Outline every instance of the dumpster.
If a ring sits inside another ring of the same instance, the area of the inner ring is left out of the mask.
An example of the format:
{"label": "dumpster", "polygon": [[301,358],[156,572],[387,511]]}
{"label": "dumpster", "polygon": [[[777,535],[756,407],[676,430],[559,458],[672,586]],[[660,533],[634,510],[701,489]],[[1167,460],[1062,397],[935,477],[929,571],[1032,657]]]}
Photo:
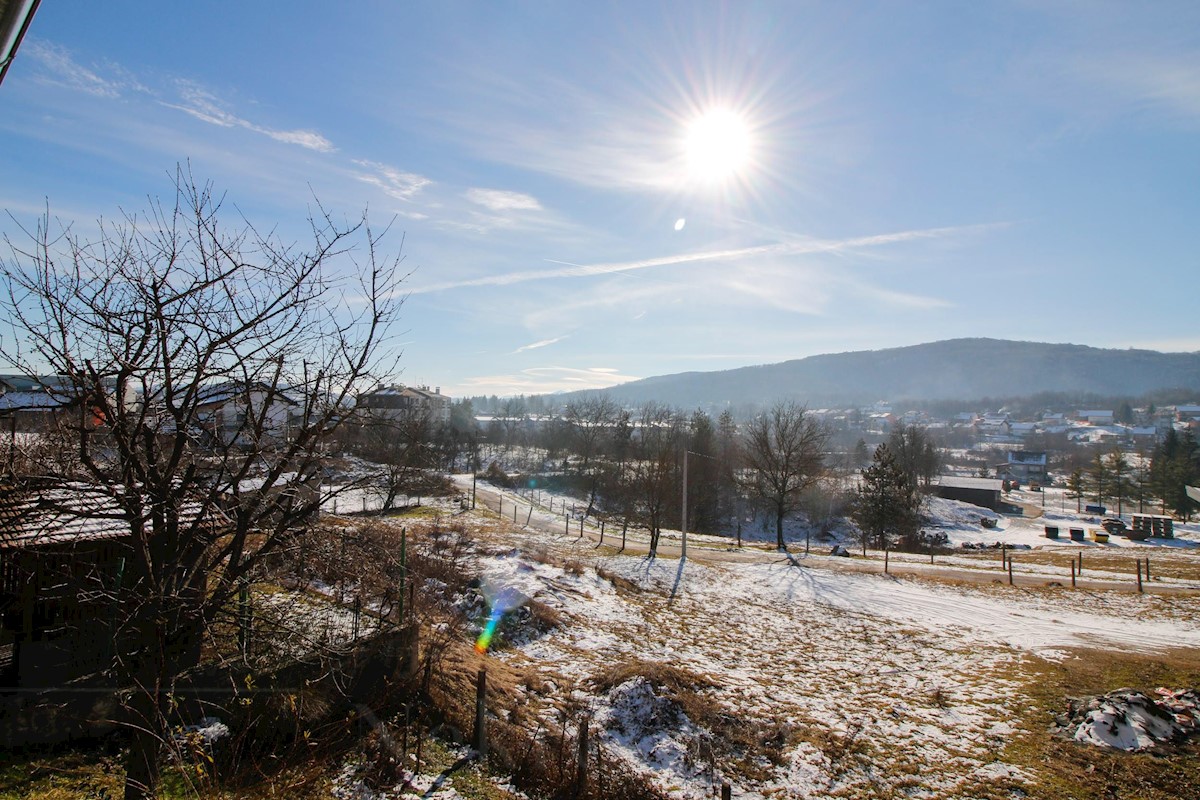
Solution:
{"label": "dumpster", "polygon": [[1110,535],[1102,529],[1098,528],[1092,528],[1090,531],[1090,536],[1096,543],[1108,543]]}
{"label": "dumpster", "polygon": [[1081,528],[1069,528],[1069,534],[1071,541],[1084,541],[1085,530]]}
{"label": "dumpster", "polygon": [[1045,537],[1049,539],[1058,539],[1060,534],[1059,533],[1059,528],[1056,526],[1051,526],[1048,525],[1044,526]]}

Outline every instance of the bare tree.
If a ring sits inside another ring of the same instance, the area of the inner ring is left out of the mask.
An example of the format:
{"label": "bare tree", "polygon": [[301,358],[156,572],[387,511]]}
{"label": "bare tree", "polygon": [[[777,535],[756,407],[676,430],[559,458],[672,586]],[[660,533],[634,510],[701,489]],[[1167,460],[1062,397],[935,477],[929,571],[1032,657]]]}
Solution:
{"label": "bare tree", "polygon": [[593,457],[606,437],[620,409],[611,399],[604,395],[599,395],[568,403],[564,409],[564,420],[567,424],[575,451],[582,459],[581,470],[586,474]]}
{"label": "bare tree", "polygon": [[662,528],[670,509],[677,500],[679,485],[677,477],[685,439],[683,418],[675,409],[652,403],[642,406],[638,417],[631,470],[630,486],[632,505],[638,518],[650,531],[650,556],[655,558]]}
{"label": "bare tree", "polygon": [[[63,475],[103,495],[128,534],[124,578],[109,597],[114,611],[115,673],[130,693],[131,739],[125,793],[129,799],[155,795],[171,687],[196,661],[198,631],[214,620],[270,557],[288,546],[310,525],[322,501],[320,475],[325,445],[346,415],[352,395],[390,366],[383,362],[390,324],[398,313],[399,258],[384,259],[379,252],[380,237],[363,218],[340,226],[319,204],[310,218],[311,243],[304,248],[283,243],[245,221],[226,229],[221,216],[222,199],[182,169],[177,172],[173,204],[152,201],[146,216],[126,215],[116,224],[101,222],[97,240],[84,241],[60,224],[52,229],[48,212],[22,245],[7,239],[2,301],[17,336],[0,347],[3,357],[21,372],[61,374],[84,413],[66,424],[79,457],[77,474]],[[220,401],[228,413],[216,415]]]}
{"label": "bare tree", "polygon": [[927,491],[941,469],[941,454],[927,430],[914,424],[895,428],[889,437],[888,446],[892,455],[907,477],[914,489],[919,488]]}
{"label": "bare tree", "polygon": [[769,411],[752,419],[745,427],[745,462],[749,472],[748,481],[749,490],[766,504],[774,514],[778,549],[785,549],[783,523],[785,518],[800,507],[803,491],[817,483],[824,474],[824,458],[829,436],[824,426],[807,414],[805,408],[793,402],[778,402]]}

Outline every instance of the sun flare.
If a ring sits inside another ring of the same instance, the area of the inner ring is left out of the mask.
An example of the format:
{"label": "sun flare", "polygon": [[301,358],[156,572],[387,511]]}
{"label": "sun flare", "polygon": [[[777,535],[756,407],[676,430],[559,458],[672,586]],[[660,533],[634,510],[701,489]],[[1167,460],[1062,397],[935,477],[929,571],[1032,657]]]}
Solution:
{"label": "sun flare", "polygon": [[752,142],[749,127],[745,118],[740,114],[727,108],[716,108],[704,112],[687,126],[684,148],[689,173],[694,177],[704,181],[717,182],[736,176],[744,170],[750,159]]}

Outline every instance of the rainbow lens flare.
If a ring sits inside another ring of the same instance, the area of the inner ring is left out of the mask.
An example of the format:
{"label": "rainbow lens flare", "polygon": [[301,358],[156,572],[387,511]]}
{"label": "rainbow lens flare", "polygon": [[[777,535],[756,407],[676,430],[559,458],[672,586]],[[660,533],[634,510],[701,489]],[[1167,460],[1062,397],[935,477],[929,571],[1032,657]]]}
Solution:
{"label": "rainbow lens flare", "polygon": [[488,618],[479,635],[474,646],[476,651],[481,654],[485,654],[490,648],[497,629],[505,613],[523,604],[526,599],[521,593],[506,586],[498,590],[485,583],[482,588],[485,599],[490,607]]}

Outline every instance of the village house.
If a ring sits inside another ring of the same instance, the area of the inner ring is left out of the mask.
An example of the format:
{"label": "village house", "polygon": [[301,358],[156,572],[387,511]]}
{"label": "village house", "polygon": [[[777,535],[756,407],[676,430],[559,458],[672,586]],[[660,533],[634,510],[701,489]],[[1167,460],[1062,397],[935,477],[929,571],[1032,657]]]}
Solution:
{"label": "village house", "polygon": [[361,395],[357,398],[356,409],[378,419],[394,421],[410,420],[415,418],[426,417],[434,424],[444,424],[449,422],[451,407],[451,397],[441,394],[440,387],[431,390],[427,387],[414,387],[399,385],[393,385],[379,388]]}
{"label": "village house", "polygon": [[1047,453],[1039,451],[1009,450],[1005,462],[996,466],[996,472],[999,477],[1018,481],[1025,484],[1033,482],[1044,484],[1048,483],[1047,463]]}
{"label": "village house", "polygon": [[1077,420],[1093,426],[1111,426],[1114,422],[1114,412],[1110,410],[1078,410],[1075,415]]}
{"label": "village house", "polygon": [[[288,394],[286,388],[257,382],[248,384],[227,382],[201,388],[196,408],[198,419],[202,428],[210,433],[220,444],[240,444],[262,436],[283,440],[289,437],[292,424],[292,415],[300,409],[300,403]],[[256,430],[256,422],[261,416],[261,430]]]}

